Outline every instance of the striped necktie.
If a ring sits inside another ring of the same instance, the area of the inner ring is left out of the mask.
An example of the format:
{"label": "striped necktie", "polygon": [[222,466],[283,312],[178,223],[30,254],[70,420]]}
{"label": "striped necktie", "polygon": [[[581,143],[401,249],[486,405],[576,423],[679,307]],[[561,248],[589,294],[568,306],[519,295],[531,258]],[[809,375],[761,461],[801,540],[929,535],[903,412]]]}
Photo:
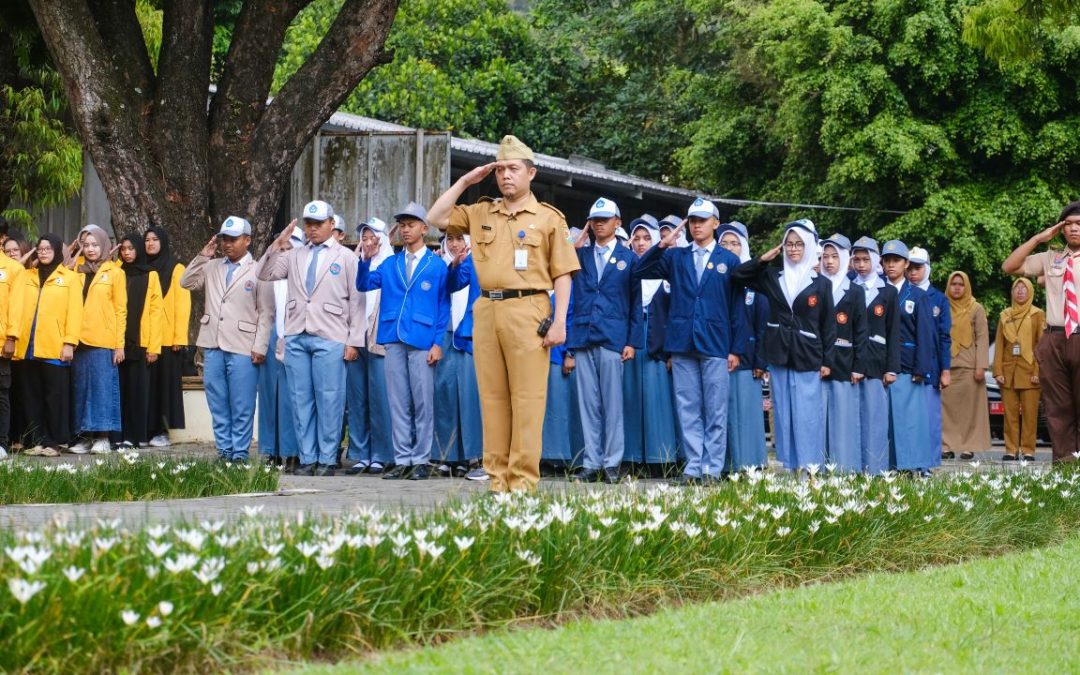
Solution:
{"label": "striped necktie", "polygon": [[1078,323],[1078,309],[1077,296],[1073,264],[1074,258],[1070,253],[1065,269],[1064,276],[1064,294],[1065,298],[1064,317],[1064,325],[1066,336],[1071,337],[1077,329]]}

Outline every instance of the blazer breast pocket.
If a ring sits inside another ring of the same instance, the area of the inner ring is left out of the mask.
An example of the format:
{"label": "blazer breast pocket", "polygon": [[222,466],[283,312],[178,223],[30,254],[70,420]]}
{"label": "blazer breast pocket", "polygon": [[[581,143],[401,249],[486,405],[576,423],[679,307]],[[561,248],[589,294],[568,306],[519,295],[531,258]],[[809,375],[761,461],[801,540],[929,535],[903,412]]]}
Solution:
{"label": "blazer breast pocket", "polygon": [[341,306],[331,303],[323,303],[323,309],[328,313],[337,316],[341,316],[344,314],[344,310]]}
{"label": "blazer breast pocket", "polygon": [[238,321],[237,325],[239,330],[243,332],[250,333],[255,333],[257,329],[257,325],[255,323],[244,321]]}

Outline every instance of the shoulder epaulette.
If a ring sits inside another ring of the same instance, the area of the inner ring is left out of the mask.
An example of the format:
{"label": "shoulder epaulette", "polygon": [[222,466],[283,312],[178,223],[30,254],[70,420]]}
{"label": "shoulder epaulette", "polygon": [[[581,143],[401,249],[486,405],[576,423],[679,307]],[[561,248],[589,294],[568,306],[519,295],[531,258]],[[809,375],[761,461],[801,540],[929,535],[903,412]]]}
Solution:
{"label": "shoulder epaulette", "polygon": [[561,217],[565,220],[565,215],[557,208],[552,205],[545,202],[539,202],[540,205],[548,208],[554,211]]}

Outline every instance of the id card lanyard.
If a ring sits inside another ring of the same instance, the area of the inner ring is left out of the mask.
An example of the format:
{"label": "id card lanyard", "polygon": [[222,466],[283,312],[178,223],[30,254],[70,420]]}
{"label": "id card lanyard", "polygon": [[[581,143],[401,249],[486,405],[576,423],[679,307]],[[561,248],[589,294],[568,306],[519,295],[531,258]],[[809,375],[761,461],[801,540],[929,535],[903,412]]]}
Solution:
{"label": "id card lanyard", "polygon": [[514,269],[517,271],[526,271],[528,268],[528,252],[524,244],[526,234],[524,230],[519,230],[516,237],[514,257]]}

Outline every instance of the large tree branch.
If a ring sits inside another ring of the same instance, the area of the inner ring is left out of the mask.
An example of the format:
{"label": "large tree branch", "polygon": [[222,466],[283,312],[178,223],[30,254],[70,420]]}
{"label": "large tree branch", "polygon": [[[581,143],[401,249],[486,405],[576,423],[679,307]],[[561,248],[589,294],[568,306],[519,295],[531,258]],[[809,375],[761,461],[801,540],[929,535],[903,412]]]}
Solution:
{"label": "large tree branch", "polygon": [[252,170],[277,175],[292,168],[306,142],[334,112],[373,67],[390,61],[392,55],[383,48],[397,10],[399,0],[346,0],[333,24],[316,50],[284,86],[267,109],[255,132]]}
{"label": "large tree branch", "polygon": [[116,64],[124,64],[123,68],[117,70],[117,75],[126,81],[131,90],[143,100],[149,100],[154,80],[154,73],[135,8],[135,0],[88,0],[88,6],[102,43]]}
{"label": "large tree branch", "polygon": [[233,147],[238,144],[247,145],[256,125],[263,114],[272,84],[278,56],[289,26],[300,10],[309,4],[311,0],[251,0],[245,2],[233,33],[218,88],[210,107],[210,142],[215,154],[228,161]]}

